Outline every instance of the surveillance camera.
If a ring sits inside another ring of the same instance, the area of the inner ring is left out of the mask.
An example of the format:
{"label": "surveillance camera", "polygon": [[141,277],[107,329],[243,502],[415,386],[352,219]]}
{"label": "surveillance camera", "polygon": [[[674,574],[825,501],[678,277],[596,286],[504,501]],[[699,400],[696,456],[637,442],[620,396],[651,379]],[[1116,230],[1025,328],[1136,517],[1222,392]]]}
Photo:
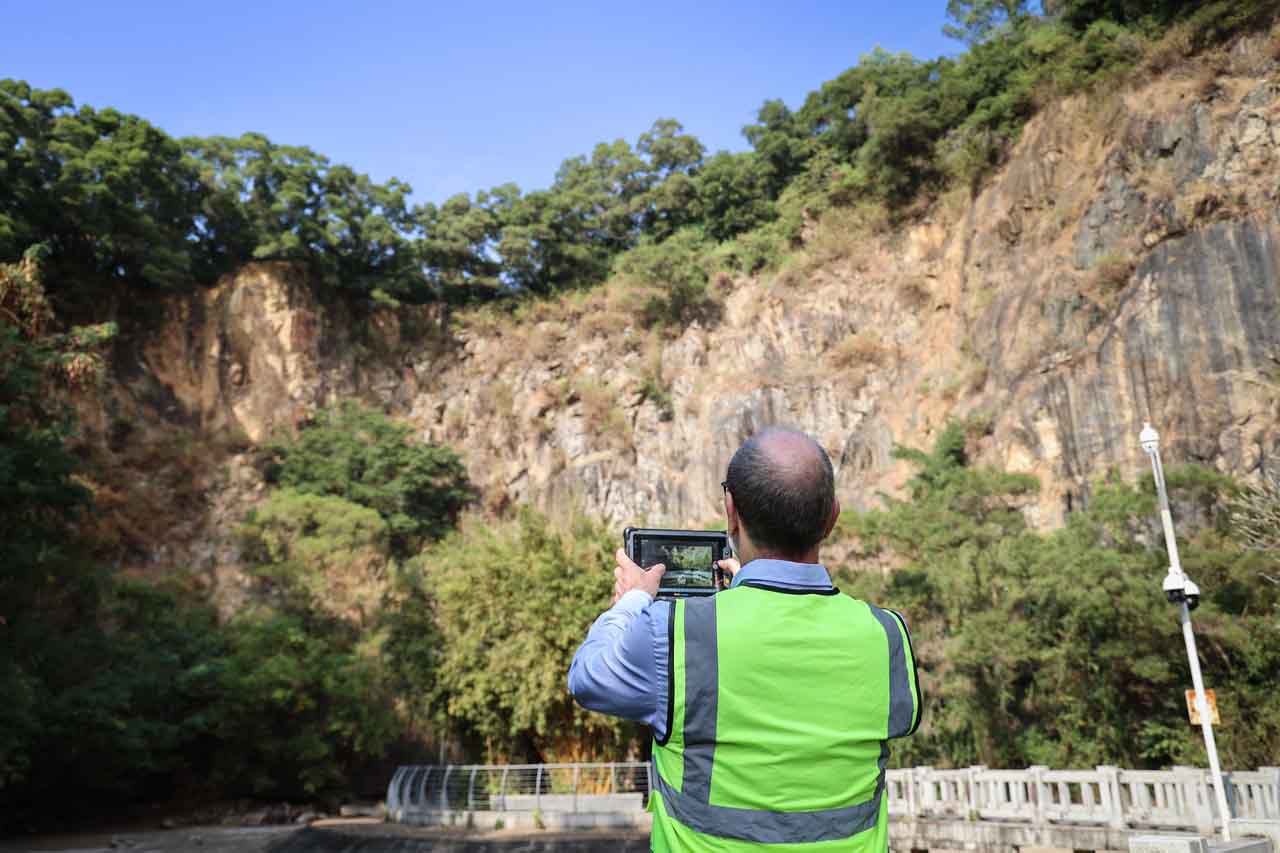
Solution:
{"label": "surveillance camera", "polygon": [[1193,581],[1187,579],[1184,586],[1183,591],[1189,611],[1197,608],[1200,602],[1200,589]]}
{"label": "surveillance camera", "polygon": [[[1180,573],[1175,573],[1171,568],[1163,581],[1163,589],[1169,603],[1174,604],[1181,604],[1186,598],[1185,588],[1187,581]],[[1196,591],[1198,596],[1198,587]]]}

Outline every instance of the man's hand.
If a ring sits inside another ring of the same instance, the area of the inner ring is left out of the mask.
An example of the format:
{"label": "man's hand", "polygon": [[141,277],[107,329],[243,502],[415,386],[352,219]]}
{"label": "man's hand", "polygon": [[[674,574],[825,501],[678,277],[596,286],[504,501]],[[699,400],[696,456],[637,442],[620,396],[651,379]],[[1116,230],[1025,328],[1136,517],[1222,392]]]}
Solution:
{"label": "man's hand", "polygon": [[741,567],[739,560],[735,558],[725,558],[716,562],[717,567],[723,571],[727,576],[727,581],[724,588],[728,588],[728,581],[730,583]]}
{"label": "man's hand", "polygon": [[617,565],[614,572],[615,580],[615,588],[611,606],[616,603],[625,593],[633,589],[640,589],[649,594],[650,598],[656,598],[661,579],[665,573],[665,566],[659,563],[646,571],[631,560],[621,547],[615,554]]}

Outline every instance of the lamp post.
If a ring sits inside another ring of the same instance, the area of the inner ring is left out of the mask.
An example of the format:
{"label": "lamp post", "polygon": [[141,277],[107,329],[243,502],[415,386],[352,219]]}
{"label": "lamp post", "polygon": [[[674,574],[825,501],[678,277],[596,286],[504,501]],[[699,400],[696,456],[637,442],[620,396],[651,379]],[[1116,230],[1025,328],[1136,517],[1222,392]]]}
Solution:
{"label": "lamp post", "polygon": [[1165,484],[1163,468],[1159,450],[1159,433],[1147,422],[1140,434],[1141,446],[1150,458],[1158,497],[1161,519],[1170,565],[1162,586],[1168,601],[1179,606],[1179,618],[1191,671],[1197,706],[1220,817],[1222,841],[1230,841],[1230,815],[1210,717],[1207,696],[1205,692],[1194,634],[1189,613],[1199,604],[1200,590],[1182,571]]}

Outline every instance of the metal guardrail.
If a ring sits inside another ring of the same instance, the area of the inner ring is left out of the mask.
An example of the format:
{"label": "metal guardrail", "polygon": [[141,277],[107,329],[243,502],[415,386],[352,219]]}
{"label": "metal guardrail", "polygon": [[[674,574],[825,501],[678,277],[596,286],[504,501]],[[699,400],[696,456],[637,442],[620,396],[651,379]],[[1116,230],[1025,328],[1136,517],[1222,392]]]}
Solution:
{"label": "metal guardrail", "polygon": [[651,786],[651,768],[648,762],[618,762],[598,764],[477,765],[411,765],[398,768],[388,787],[386,802],[388,813],[396,820],[398,814],[457,811],[546,811],[569,812],[637,809],[643,806]]}
{"label": "metal guardrail", "polygon": [[[1000,771],[978,766],[949,770],[921,767],[887,771],[886,789],[890,814],[899,817],[1021,822],[1033,825],[1074,824],[1140,829],[1191,829],[1212,835],[1218,815],[1208,772],[1184,766],[1165,771],[1142,771],[1103,766],[1090,770],[1054,770],[1044,767]],[[640,807],[653,785],[648,762],[592,764],[400,766],[387,791],[387,810],[395,820],[411,814],[457,811],[596,812]],[[1257,770],[1224,774],[1232,819],[1280,823],[1280,767],[1264,767]]]}

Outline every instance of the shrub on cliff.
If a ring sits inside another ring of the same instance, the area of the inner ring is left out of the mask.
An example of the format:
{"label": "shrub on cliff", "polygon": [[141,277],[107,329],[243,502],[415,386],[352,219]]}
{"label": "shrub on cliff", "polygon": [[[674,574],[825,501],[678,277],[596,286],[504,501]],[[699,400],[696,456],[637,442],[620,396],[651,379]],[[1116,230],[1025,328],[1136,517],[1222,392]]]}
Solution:
{"label": "shrub on cliff", "polygon": [[699,229],[685,228],[661,243],[647,243],[621,256],[615,267],[617,273],[652,289],[652,297],[645,303],[641,320],[646,324],[673,324],[679,326],[706,309],[710,303],[707,291],[708,276],[703,266],[703,258],[710,246]]}
{"label": "shrub on cliff", "polygon": [[371,623],[391,559],[388,551],[390,543],[389,526],[377,511],[334,496],[309,494],[289,489],[277,490],[248,514],[240,529],[243,556],[253,574],[261,580],[280,604],[290,610],[321,612],[365,627]]}
{"label": "shrub on cliff", "polygon": [[474,497],[459,456],[447,448],[416,441],[411,426],[393,421],[381,412],[352,402],[318,412],[313,422],[301,430],[296,438],[272,445],[266,472],[268,480],[303,494],[334,496],[377,512],[387,524],[391,555],[401,558],[416,552],[424,542],[440,537],[453,526],[461,509]]}

